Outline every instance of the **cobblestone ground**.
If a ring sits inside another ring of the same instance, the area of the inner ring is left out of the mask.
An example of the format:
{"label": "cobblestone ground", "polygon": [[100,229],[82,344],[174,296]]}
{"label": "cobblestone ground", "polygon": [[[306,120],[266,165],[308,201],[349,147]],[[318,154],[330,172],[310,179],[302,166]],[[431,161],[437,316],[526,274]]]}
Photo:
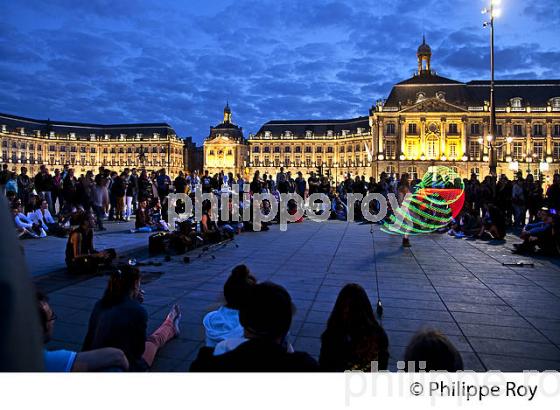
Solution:
{"label": "cobblestone ground", "polygon": [[[165,316],[173,303],[180,303],[183,310],[182,333],[161,350],[152,371],[186,371],[205,339],[201,322],[205,313],[219,306],[222,301],[222,287],[232,267],[241,263],[247,264],[260,281],[271,280],[287,287],[297,307],[291,331],[291,340],[296,349],[305,350],[317,357],[320,349],[320,337],[339,290],[350,281],[365,286],[373,303],[377,301],[376,272],[379,283],[379,292],[384,306],[383,325],[390,338],[391,369],[396,369],[396,361],[402,359],[405,347],[414,332],[423,327],[437,328],[446,333],[461,352],[467,369],[508,371],[560,369],[560,267],[558,261],[548,258],[515,256],[508,251],[515,238],[508,238],[508,244],[454,239],[446,235],[436,234],[412,238],[412,249],[400,248],[400,238],[382,233],[376,225],[371,235],[371,225],[337,222],[315,223],[307,221],[302,224],[293,224],[283,233],[274,225],[269,232],[241,234],[234,241],[205,253],[198,249],[190,253],[191,262],[186,264],[180,255],[165,263],[163,257],[150,258],[145,254],[139,259],[162,262],[161,266],[144,266],[146,296],[145,305],[150,315],[149,330],[155,329]],[[58,283],[49,296],[58,317],[52,348],[80,349],[92,306],[101,295],[106,282],[104,276]],[[147,239],[124,232],[112,233],[112,241],[131,250],[133,246],[146,245]],[[535,266],[503,266],[502,262],[515,263],[520,261],[531,263]],[[49,274],[40,277],[42,286],[49,283]],[[48,240],[33,243],[37,247],[46,246]]]}

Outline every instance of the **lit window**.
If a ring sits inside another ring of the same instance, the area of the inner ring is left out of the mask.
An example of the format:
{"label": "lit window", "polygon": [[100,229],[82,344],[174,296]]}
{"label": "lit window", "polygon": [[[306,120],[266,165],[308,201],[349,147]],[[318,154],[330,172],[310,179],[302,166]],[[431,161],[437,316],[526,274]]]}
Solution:
{"label": "lit window", "polygon": [[452,142],[448,144],[449,150],[449,158],[452,159],[452,160],[457,158],[457,143],[453,142]]}
{"label": "lit window", "polygon": [[394,159],[396,154],[396,142],[394,141],[386,141],[385,144],[385,155],[387,159]]}
{"label": "lit window", "polygon": [[439,139],[435,137],[428,137],[426,141],[426,154],[428,159],[434,159],[438,156],[439,150]]}
{"label": "lit window", "polygon": [[480,144],[477,142],[479,141],[470,141],[469,146],[469,155],[472,160],[478,160],[480,157]]}
{"label": "lit window", "polygon": [[512,148],[512,152],[513,158],[514,160],[518,160],[522,159],[523,155],[523,143],[521,142],[514,142]]}
{"label": "lit window", "polygon": [[540,161],[542,161],[544,158],[543,142],[534,142],[533,147],[533,152]]}

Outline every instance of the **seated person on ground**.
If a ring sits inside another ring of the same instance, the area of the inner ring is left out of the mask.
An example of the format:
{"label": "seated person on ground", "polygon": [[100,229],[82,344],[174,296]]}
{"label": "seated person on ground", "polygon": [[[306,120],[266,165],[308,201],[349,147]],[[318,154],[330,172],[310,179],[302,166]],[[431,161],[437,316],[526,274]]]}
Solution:
{"label": "seated person on ground", "polygon": [[146,198],[141,198],[138,202],[138,207],[136,211],[135,226],[135,232],[151,232],[155,230],[152,223],[149,213],[147,205],[148,203]]}
{"label": "seated person on ground", "polygon": [[93,241],[94,232],[93,232],[91,219],[88,215],[82,214],[78,220],[78,226],[70,232],[67,242],[65,255],[66,265],[71,273],[88,274],[97,273],[98,269],[103,266],[109,266],[114,258],[116,257],[116,253],[114,249],[109,249],[97,252],[94,248]]}
{"label": "seated person on ground", "polygon": [[33,211],[28,215],[33,221],[35,223],[39,224],[45,231],[49,235],[64,235],[66,231],[55,221],[50,212],[48,208],[48,204],[46,200],[37,198],[36,204]]}
{"label": "seated person on ground", "polygon": [[332,203],[331,208],[331,219],[335,219],[345,221],[346,219],[347,211],[346,206],[342,201],[338,195],[336,195],[331,203]]}
{"label": "seated person on ground", "polygon": [[[115,370],[128,370],[129,365],[124,353],[118,349],[109,347],[85,352],[77,352],[65,350],[56,350],[50,351],[44,348],[45,371],[49,372],[92,371]],[[37,298],[39,314],[45,345],[51,340],[55,321],[57,317],[48,302],[47,296],[40,292],[37,292]]]}
{"label": "seated person on ground", "polygon": [[490,204],[484,214],[482,222],[482,226],[478,234],[476,237],[484,239],[498,239],[500,240],[504,239],[506,233],[505,218],[502,211],[494,205]]}
{"label": "seated person on ground", "polygon": [[217,356],[213,355],[213,348],[205,347],[200,349],[198,356],[191,366],[191,371],[240,372],[310,372],[318,370],[318,364],[310,355],[304,352],[289,352],[286,340],[292,321],[293,307],[290,295],[283,287],[269,282],[258,284],[252,289],[246,303],[241,306],[239,317],[244,330],[244,335],[248,340],[233,350]]}
{"label": "seated person on ground", "polygon": [[519,237],[524,241],[520,244],[514,244],[514,253],[529,253],[534,252],[536,247],[545,252],[553,252],[555,249],[553,238],[553,216],[548,208],[542,208],[538,213],[539,222],[528,224],[524,227]]}
{"label": "seated person on ground", "polygon": [[152,228],[157,231],[170,231],[169,227],[167,223],[163,217],[163,212],[161,204],[159,197],[154,197],[148,209],[148,213],[150,218]]}
{"label": "seated person on ground", "polygon": [[[208,313],[203,320],[206,336],[206,346],[210,347],[214,347],[218,344],[228,339],[228,350],[232,350],[231,346],[235,344],[234,349],[239,344],[248,340],[244,338],[244,330],[239,321],[239,310],[243,303],[246,303],[250,291],[256,284],[256,279],[250,272],[246,265],[238,265],[232,271],[223,288],[223,292],[226,304],[217,310]],[[220,353],[215,350],[214,354]]]}
{"label": "seated person on ground", "polygon": [[481,229],[482,223],[480,217],[472,210],[468,210],[464,209],[452,223],[451,228],[448,232],[448,234],[457,238],[462,238],[466,236],[470,237],[479,233]]}
{"label": "seated person on ground", "polygon": [[421,330],[411,340],[406,349],[404,359],[406,363],[406,371],[418,372],[422,370],[427,371],[443,371],[454,372],[463,370],[463,361],[461,355],[448,338],[438,331],[434,330]]}
{"label": "seated person on ground", "polygon": [[203,202],[202,207],[202,217],[200,226],[201,228],[201,234],[205,242],[213,243],[218,242],[222,240],[222,233],[213,217],[212,210],[211,202],[207,200]]}
{"label": "seated person on ground", "polygon": [[120,265],[111,272],[107,287],[103,296],[95,305],[90,316],[88,330],[83,345],[83,351],[89,351],[105,347],[113,347],[121,349],[127,357],[131,371],[145,371],[153,364],[157,351],[171,339],[179,335],[179,323],[182,316],[178,305],[174,305],[161,326],[151,335],[147,337],[147,327],[148,315],[145,309],[141,304],[143,300],[143,293],[140,289],[141,275],[139,269],[130,265]]}
{"label": "seated person on ground", "polygon": [[374,371],[387,369],[389,356],[389,343],[387,335],[381,325],[377,322],[373,308],[365,290],[359,284],[347,284],[340,292],[327,323],[327,328],[321,336],[322,341],[319,362],[322,370],[334,372],[340,372],[348,370]]}
{"label": "seated person on ground", "polygon": [[174,250],[178,254],[184,253],[189,249],[191,249],[195,247],[197,240],[195,225],[189,220],[184,220],[176,223],[177,229],[170,234],[169,242],[170,248]]}
{"label": "seated person on ground", "polygon": [[[294,215],[296,214],[298,210],[298,206],[296,200],[292,199],[290,199],[287,204],[287,210],[289,215]],[[303,221],[303,214],[302,212],[302,216],[295,221],[295,223],[302,223]]]}
{"label": "seated person on ground", "polygon": [[34,223],[32,219],[24,214],[21,205],[16,204],[12,205],[12,213],[16,230],[20,239],[33,238],[42,238],[48,236],[44,230],[39,223]]}

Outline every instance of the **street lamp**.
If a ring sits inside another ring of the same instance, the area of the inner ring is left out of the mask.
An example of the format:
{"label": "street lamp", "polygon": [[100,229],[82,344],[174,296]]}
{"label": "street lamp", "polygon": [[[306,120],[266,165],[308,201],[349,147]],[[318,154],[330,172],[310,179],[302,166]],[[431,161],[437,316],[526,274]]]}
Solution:
{"label": "street lamp", "polygon": [[490,134],[487,138],[489,143],[489,167],[491,176],[496,177],[497,159],[494,145],[491,137],[496,134],[496,117],[495,106],[494,83],[494,18],[499,16],[501,13],[500,9],[496,8],[500,5],[501,0],[490,0],[490,8],[481,10],[483,14],[489,14],[490,18],[489,22],[484,22],[483,27],[490,26],[490,62],[491,68],[490,95]]}
{"label": "street lamp", "polygon": [[[497,161],[497,154],[496,150],[512,142],[513,138],[510,136],[507,137],[505,142],[499,144],[495,144],[493,135],[489,134],[486,139],[489,143],[485,143],[483,138],[481,136],[478,140],[479,144],[489,150],[489,155],[483,157],[483,161],[489,161],[490,167],[490,172],[493,177],[497,176],[496,175]],[[493,171],[491,170],[494,166]]]}

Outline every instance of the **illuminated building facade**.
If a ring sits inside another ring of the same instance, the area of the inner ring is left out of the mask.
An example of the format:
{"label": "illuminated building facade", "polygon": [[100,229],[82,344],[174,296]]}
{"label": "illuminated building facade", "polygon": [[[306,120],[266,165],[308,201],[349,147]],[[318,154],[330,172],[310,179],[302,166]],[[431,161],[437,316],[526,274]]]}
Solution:
{"label": "illuminated building facade", "polygon": [[126,168],[145,168],[149,170],[157,170],[163,168],[172,176],[177,175],[180,170],[188,169],[185,159],[188,155],[187,148],[193,149],[192,141],[179,138],[171,127],[166,123],[143,124],[106,125],[37,120],[4,114],[0,114],[1,162],[8,164],[10,170],[20,171],[21,167],[26,167],[31,175],[36,172],[43,163],[52,171],[67,164],[79,175],[90,170],[97,172],[100,166],[119,172]]}
{"label": "illuminated building facade", "polygon": [[[465,178],[473,172],[483,177],[488,174],[488,150],[486,142],[489,134],[489,81],[472,81],[465,83],[439,76],[431,68],[432,51],[424,40],[417,50],[418,70],[414,76],[395,85],[386,100],[380,100],[369,110],[369,116],[346,120],[276,121],[266,122],[255,135],[249,138],[249,156],[247,164],[251,172],[257,170],[275,174],[280,166],[292,172],[302,171],[306,174],[321,167],[324,172],[339,180],[346,173],[376,177],[382,172],[399,174],[407,172],[414,177],[423,175],[430,165],[443,165],[451,167]],[[549,177],[560,169],[560,80],[507,80],[495,82],[497,122],[497,132],[492,141],[497,148],[498,173],[512,177],[517,170]]]}
{"label": "illuminated building facade", "polygon": [[204,169],[208,170],[211,175],[218,173],[222,171],[226,173],[231,172],[235,175],[243,173],[245,169],[245,164],[247,156],[247,143],[244,137],[242,128],[236,125],[232,121],[232,113],[228,103],[224,109],[223,122],[213,127],[210,127],[210,133],[204,142]]}

